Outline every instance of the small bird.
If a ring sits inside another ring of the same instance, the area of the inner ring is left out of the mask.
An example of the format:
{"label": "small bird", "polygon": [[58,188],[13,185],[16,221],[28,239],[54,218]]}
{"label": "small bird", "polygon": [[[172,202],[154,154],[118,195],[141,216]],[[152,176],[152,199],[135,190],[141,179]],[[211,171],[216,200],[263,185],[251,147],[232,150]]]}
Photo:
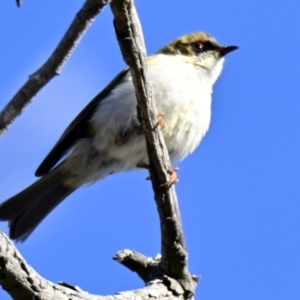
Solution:
{"label": "small bird", "polygon": [[[51,151],[38,168],[35,175],[42,177],[24,190],[4,202],[0,206],[0,221],[9,221],[9,237],[18,241],[24,241],[38,225],[57,205],[78,188],[85,184],[90,184],[102,179],[111,174],[119,172],[133,170],[148,164],[148,159],[145,140],[137,111],[137,102],[130,72],[127,67],[113,79],[111,83],[90,102],[69,125]],[[201,32],[197,32],[179,38],[169,44],[147,59],[149,74],[152,81],[155,102],[157,110],[163,116],[164,124],[162,131],[172,164],[183,159],[197,147],[207,131],[209,127],[211,116],[211,97],[213,85],[221,73],[225,55],[237,49],[237,46],[220,46],[211,35]]]}

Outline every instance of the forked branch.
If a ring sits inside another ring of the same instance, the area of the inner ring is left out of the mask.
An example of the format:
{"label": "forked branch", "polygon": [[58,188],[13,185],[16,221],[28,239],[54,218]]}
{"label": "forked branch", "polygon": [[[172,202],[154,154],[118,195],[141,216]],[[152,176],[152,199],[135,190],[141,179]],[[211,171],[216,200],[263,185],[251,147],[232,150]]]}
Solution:
{"label": "forked branch", "polygon": [[[187,253],[183,236],[179,210],[174,187],[165,185],[169,180],[171,164],[161,131],[157,123],[158,114],[155,109],[152,87],[148,76],[146,60],[146,52],[140,24],[132,0],[113,0],[111,6],[114,16],[114,23],[117,36],[125,61],[130,67],[138,101],[138,105],[145,134],[150,165],[150,173],[161,224],[161,257],[147,258],[140,254],[133,251],[127,250],[117,253],[114,259],[138,274],[147,286],[140,290],[124,292],[111,296],[106,297],[91,295],[69,284],[54,284],[44,279],[33,270],[25,261],[9,239],[5,235],[0,233],[0,285],[15,299],[41,299],[45,300],[74,299],[98,300],[103,299],[185,299],[193,295],[198,278],[190,275],[187,265]],[[109,1],[87,0],[71,25],[68,31],[52,55],[42,67],[32,75],[22,88],[17,93],[0,115],[0,137],[36,94],[53,77],[58,74],[84,33],[95,17]]]}
{"label": "forked branch", "polygon": [[165,183],[169,181],[171,166],[170,160],[163,136],[159,126],[157,126],[157,118],[158,114],[155,108],[152,86],[147,70],[146,53],[143,36],[139,20],[132,0],[115,0],[110,3],[115,19],[114,24],[117,37],[124,59],[130,68],[138,102],[138,106],[141,117],[146,139],[150,168],[150,175],[160,219],[161,231],[161,259],[160,266],[162,271],[180,282],[188,296],[193,294],[196,285],[188,270],[187,259],[188,254],[186,248],[183,235],[180,216],[177,199],[174,186],[166,186]]}

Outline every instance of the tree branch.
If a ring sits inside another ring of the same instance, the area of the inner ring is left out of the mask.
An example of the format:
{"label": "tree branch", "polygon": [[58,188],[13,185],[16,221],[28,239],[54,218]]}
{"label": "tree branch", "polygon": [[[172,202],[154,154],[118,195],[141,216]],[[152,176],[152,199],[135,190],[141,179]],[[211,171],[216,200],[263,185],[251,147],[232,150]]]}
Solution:
{"label": "tree branch", "polygon": [[160,265],[163,272],[178,280],[180,282],[188,296],[193,295],[196,284],[188,270],[187,261],[187,254],[182,229],[176,194],[173,186],[169,187],[164,184],[169,181],[171,165],[167,149],[163,137],[162,133],[157,125],[158,114],[155,108],[152,86],[149,79],[146,61],[146,52],[140,23],[132,0],[113,0],[110,5],[114,16],[114,24],[117,37],[124,59],[130,67],[131,72],[138,102],[138,106],[145,134],[150,166],[150,174],[155,195],[156,202],[159,214],[162,235],[161,240],[161,249],[162,255]]}
{"label": "tree branch", "polygon": [[112,258],[117,261],[132,271],[137,273],[142,280],[146,283],[150,281],[158,278],[162,278],[163,274],[159,267],[161,256],[159,255],[153,258],[146,257],[138,252],[129,250],[125,249],[127,250],[120,251]]}
{"label": "tree branch", "polygon": [[87,0],[79,11],[60,42],[50,57],[41,68],[31,75],[27,81],[14,96],[9,102],[0,114],[0,138],[3,136],[13,122],[23,111],[33,98],[52,78],[60,73],[63,67],[80,41],[84,34],[95,18],[102,10],[106,4],[110,2],[110,0]]}
{"label": "tree branch", "polygon": [[[46,280],[36,273],[25,261],[9,239],[4,234],[0,233],[0,284],[14,299],[21,300],[34,298],[38,300],[79,299],[91,300],[110,299],[186,299],[194,294],[197,278],[190,275],[187,266],[187,254],[181,226],[180,215],[174,187],[165,185],[169,180],[171,164],[161,131],[157,125],[157,113],[154,105],[152,88],[147,71],[145,47],[139,21],[132,0],[115,0],[110,4],[115,18],[114,23],[117,36],[126,62],[130,66],[137,96],[140,115],[145,133],[150,166],[150,173],[159,215],[162,235],[161,240],[161,258],[147,258],[136,252],[128,250],[117,253],[114,259],[138,274],[145,282],[147,286],[143,289],[119,293],[114,296],[105,297],[87,294],[78,288],[66,283],[56,285]],[[87,0],[70,27],[68,31],[50,58],[38,71],[33,74],[21,89],[14,97],[0,115],[0,137],[31,100],[34,95],[52,78],[60,72],[64,64],[74,49],[93,19],[109,1]]]}
{"label": "tree branch", "polygon": [[[14,300],[23,300],[27,299],[44,300],[61,300],[65,299],[80,300],[123,300],[157,299],[184,299],[183,290],[180,285],[170,278],[163,276],[160,278],[156,278],[151,281],[147,281],[147,285],[145,288],[133,291],[120,292],[114,295],[104,296],[91,295],[79,288],[66,283],[55,284],[48,281],[42,277],[34,270],[29,266],[10,240],[4,233],[0,232],[0,283],[4,290],[6,290]],[[155,261],[155,259],[148,259],[149,261]]]}

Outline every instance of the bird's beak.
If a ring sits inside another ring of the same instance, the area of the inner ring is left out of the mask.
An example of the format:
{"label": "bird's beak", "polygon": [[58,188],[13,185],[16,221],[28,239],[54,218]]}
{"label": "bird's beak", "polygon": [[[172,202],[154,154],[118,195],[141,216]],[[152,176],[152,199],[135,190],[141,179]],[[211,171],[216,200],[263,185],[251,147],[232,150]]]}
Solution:
{"label": "bird's beak", "polygon": [[223,56],[224,56],[231,52],[236,50],[240,48],[237,46],[223,46],[225,47],[220,47],[219,51],[222,57]]}

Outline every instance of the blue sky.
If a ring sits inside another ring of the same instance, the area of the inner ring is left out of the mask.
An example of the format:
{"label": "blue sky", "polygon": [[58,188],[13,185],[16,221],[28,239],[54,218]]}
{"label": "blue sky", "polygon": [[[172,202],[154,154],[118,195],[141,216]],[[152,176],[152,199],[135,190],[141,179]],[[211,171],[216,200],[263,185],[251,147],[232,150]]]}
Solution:
{"label": "blue sky", "polygon": [[[299,70],[299,1],[217,0],[204,1],[186,0],[145,1],[137,0],[136,4],[143,27],[148,53],[151,54],[178,36],[195,31],[205,31],[213,35],[223,45],[240,45],[240,50],[228,55],[223,73],[214,88],[211,125],[210,130],[198,149],[182,163],[178,174],[180,181],[176,186],[181,210],[184,230],[189,253],[189,264],[191,272],[202,277],[195,294],[201,299],[286,300],[300,299],[300,205],[300,128],[299,113],[300,109]],[[96,294],[111,294],[119,291],[143,287],[143,283],[138,277],[111,259],[116,251],[127,248],[139,251],[148,256],[153,256],[160,252],[160,235],[157,215],[150,184],[144,171],[111,176],[95,185],[78,190],[51,213],[26,242],[17,246],[27,261],[44,277],[54,282],[64,281]],[[35,180],[33,173],[70,121],[124,66],[114,34],[110,9],[108,7],[94,23],[63,70],[35,99],[0,141],[0,163],[1,201],[17,193]],[[13,0],[7,0],[0,3],[1,12],[0,83],[1,88],[0,107],[4,106],[26,79],[44,62],[55,46],[83,1],[24,1],[22,9],[16,8]],[[0,299],[10,299],[4,292],[0,290]],[[7,232],[7,223],[1,223],[0,228]]]}

